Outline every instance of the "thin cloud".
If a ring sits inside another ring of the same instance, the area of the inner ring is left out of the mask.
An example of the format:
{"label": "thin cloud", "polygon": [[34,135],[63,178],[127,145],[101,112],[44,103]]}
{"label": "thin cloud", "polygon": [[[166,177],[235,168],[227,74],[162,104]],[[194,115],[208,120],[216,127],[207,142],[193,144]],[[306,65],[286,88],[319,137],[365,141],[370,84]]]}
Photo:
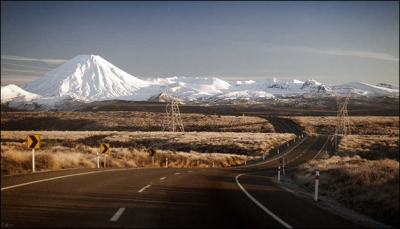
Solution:
{"label": "thin cloud", "polygon": [[61,64],[66,62],[69,60],[55,59],[44,59],[32,58],[17,56],[1,55],[1,59],[15,60],[30,61],[34,61],[43,62],[51,64]]}
{"label": "thin cloud", "polygon": [[267,70],[258,70],[258,72],[279,72],[279,70],[271,70],[265,69]]}
{"label": "thin cloud", "polygon": [[296,50],[306,52],[319,53],[331,55],[351,56],[358,57],[362,57],[378,59],[383,60],[395,61],[399,62],[399,58],[396,57],[392,55],[384,53],[373,52],[365,51],[343,50],[325,49],[314,48],[308,47],[288,46],[281,46],[287,49]]}
{"label": "thin cloud", "polygon": [[399,58],[389,54],[376,52],[363,51],[349,50],[327,49],[309,47],[284,45],[275,44],[261,43],[265,46],[260,47],[260,43],[254,42],[244,42],[251,45],[254,49],[259,49],[261,48],[266,51],[271,51],[275,50],[276,51],[280,49],[297,51],[313,53],[318,53],[330,55],[351,56],[356,57],[360,57],[378,59],[383,60],[394,61],[399,62]]}

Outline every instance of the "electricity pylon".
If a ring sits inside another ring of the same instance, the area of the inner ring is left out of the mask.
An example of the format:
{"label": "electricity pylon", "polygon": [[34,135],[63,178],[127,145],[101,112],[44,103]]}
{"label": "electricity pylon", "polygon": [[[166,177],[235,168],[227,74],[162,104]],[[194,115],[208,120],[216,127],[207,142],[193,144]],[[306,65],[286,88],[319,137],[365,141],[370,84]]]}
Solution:
{"label": "electricity pylon", "polygon": [[[343,87],[333,87],[335,91],[335,98],[338,104],[338,112],[336,120],[335,139],[335,151],[337,156],[337,149],[338,151],[337,142],[337,135],[351,135],[350,122],[348,115],[348,112],[347,107],[352,91],[353,87],[347,86]],[[349,90],[348,91],[347,95],[344,99],[337,95],[337,89]]]}
{"label": "electricity pylon", "polygon": [[180,114],[179,105],[178,107],[179,101],[179,91],[180,85],[178,82],[178,87],[176,87],[175,94],[171,96],[168,93],[168,89],[169,85],[166,84],[161,87],[165,87],[164,93],[171,98],[171,102],[167,104],[166,109],[166,119],[163,125],[162,131],[168,131],[177,132],[179,131],[184,132],[184,129]]}

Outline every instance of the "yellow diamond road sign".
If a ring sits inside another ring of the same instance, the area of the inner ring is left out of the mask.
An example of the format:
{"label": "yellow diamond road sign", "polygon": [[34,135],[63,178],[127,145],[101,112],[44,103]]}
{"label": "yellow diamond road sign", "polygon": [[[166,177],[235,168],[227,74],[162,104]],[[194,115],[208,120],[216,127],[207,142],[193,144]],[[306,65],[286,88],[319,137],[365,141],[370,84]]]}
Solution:
{"label": "yellow diamond road sign", "polygon": [[40,149],[40,135],[38,134],[28,134],[27,137],[27,149]]}
{"label": "yellow diamond road sign", "polygon": [[110,148],[108,143],[101,143],[101,153],[104,154],[109,154],[109,148]]}

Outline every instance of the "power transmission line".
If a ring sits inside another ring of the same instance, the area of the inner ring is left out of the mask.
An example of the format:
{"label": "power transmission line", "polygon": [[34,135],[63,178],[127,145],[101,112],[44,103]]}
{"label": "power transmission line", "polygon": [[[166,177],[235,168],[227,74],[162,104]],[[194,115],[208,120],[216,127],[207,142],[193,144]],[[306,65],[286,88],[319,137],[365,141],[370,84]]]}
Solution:
{"label": "power transmission line", "polygon": [[178,82],[178,87],[176,87],[175,94],[171,96],[168,93],[168,85],[166,84],[162,86],[160,86],[165,88],[164,93],[171,98],[171,102],[167,104],[166,109],[166,120],[164,123],[162,131],[168,130],[168,129],[173,132],[179,131],[184,132],[184,127],[181,119],[180,112],[178,104],[179,104],[179,91],[180,85]]}
{"label": "power transmission line", "polygon": [[[338,111],[336,123],[335,135],[335,147],[336,155],[338,150],[337,143],[337,135],[351,135],[350,122],[348,115],[348,112],[347,107],[351,94],[353,87],[347,86],[343,87],[333,87],[335,91],[335,98],[338,104]],[[348,90],[347,96],[346,96],[343,101],[337,94],[337,89],[341,89]]]}

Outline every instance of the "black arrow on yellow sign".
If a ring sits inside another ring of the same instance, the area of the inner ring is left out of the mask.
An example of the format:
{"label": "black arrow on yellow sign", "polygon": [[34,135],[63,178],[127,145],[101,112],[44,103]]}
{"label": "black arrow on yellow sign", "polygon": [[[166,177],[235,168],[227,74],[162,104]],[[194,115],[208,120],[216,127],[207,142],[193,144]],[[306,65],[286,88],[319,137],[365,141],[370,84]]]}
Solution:
{"label": "black arrow on yellow sign", "polygon": [[31,148],[35,148],[35,147],[38,142],[38,141],[35,136],[31,135],[32,136],[28,136],[31,138],[32,142],[32,144],[28,147]]}
{"label": "black arrow on yellow sign", "polygon": [[40,147],[40,135],[28,135],[27,140],[27,148],[30,149],[39,149]]}
{"label": "black arrow on yellow sign", "polygon": [[109,154],[109,144],[105,143],[102,143],[101,146],[101,153],[104,154]]}

